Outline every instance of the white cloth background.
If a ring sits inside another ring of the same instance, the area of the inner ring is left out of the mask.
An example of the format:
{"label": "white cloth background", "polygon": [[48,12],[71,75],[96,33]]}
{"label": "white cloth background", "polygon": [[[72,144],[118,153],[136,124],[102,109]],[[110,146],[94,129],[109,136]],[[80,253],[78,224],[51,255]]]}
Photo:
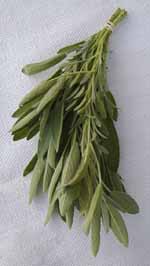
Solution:
{"label": "white cloth background", "polygon": [[[150,203],[150,0],[83,0],[19,0],[0,0],[0,266],[150,266],[150,213],[149,209]],[[82,232],[81,226],[82,220],[76,212],[73,228],[69,230],[56,215],[48,226],[44,228],[43,223],[47,207],[46,195],[41,195],[28,207],[28,193],[30,177],[24,179],[21,177],[23,168],[31,157],[37,144],[36,139],[31,142],[23,141],[13,143],[9,131],[14,120],[10,117],[21,98],[25,93],[42,79],[47,77],[49,70],[44,73],[29,77],[23,75],[20,70],[24,64],[46,58],[55,53],[56,49],[70,43],[83,39],[101,28],[117,6],[126,8],[130,14],[114,32],[110,44],[111,52],[108,63],[109,69],[108,73],[110,87],[116,98],[121,111],[117,126],[120,138],[121,156],[120,173],[124,178],[127,189],[138,201],[141,211],[139,215],[134,216],[124,215],[129,233],[130,241],[128,250],[121,246],[111,234],[106,235],[102,230],[101,239],[101,250],[96,258],[91,257],[90,246],[90,240]]]}

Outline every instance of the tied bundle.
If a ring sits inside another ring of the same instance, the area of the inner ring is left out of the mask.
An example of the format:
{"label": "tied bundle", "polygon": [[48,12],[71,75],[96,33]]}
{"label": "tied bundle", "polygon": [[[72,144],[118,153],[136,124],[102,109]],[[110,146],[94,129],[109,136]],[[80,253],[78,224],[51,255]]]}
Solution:
{"label": "tied bundle", "polygon": [[83,229],[86,234],[91,234],[91,238],[93,255],[96,256],[100,245],[100,232],[102,223],[107,233],[111,229],[119,241],[126,246],[128,245],[128,233],[123,219],[120,212],[134,214],[139,211],[138,206],[134,199],[127,194],[121,177],[118,173],[119,159],[119,145],[117,133],[113,121],[117,121],[118,111],[114,97],[108,87],[107,78],[107,68],[106,63],[108,52],[108,41],[114,27],[126,16],[127,11],[118,8],[111,17],[104,28],[86,40],[80,42],[60,49],[54,57],[42,62],[26,65],[22,71],[28,75],[37,73],[53,66],[61,62],[58,68],[48,79],[43,81],[26,95],[13,115],[17,120],[12,129],[12,134],[15,141],[24,138],[28,140],[34,137],[37,133],[39,137],[37,151],[23,172],[24,177],[33,171],[30,187],[29,198],[30,204],[37,191],[38,187],[42,184],[43,189],[48,195],[48,209],[45,222],[47,224],[55,208],[64,222],[71,228],[73,221],[75,207],[84,218]]}

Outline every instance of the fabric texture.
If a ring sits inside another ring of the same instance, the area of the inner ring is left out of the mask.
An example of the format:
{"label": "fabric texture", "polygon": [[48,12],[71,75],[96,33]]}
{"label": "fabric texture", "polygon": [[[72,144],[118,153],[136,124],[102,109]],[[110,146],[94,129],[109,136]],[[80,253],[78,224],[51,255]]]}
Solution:
{"label": "fabric texture", "polygon": [[[0,266],[136,266],[150,266],[150,214],[149,210],[150,198],[150,65],[150,0],[108,0],[57,0],[53,1],[45,0],[0,0]],[[101,249],[96,258],[92,257],[90,249],[90,239],[85,236],[81,229],[82,219],[76,211],[73,227],[71,232],[56,214],[45,228],[43,224],[47,208],[47,196],[41,194],[34,200],[32,205],[28,206],[28,195],[30,176],[22,179],[22,170],[34,153],[37,143],[36,137],[32,142],[22,141],[14,143],[11,138],[9,131],[14,121],[10,116],[16,108],[22,96],[41,80],[47,77],[50,71],[48,70],[40,74],[29,77],[22,74],[20,70],[22,66],[28,63],[44,59],[55,53],[57,49],[66,45],[83,39],[100,29],[117,6],[128,9],[129,15],[114,31],[110,43],[111,51],[108,62],[108,75],[110,88],[115,95],[120,111],[119,120],[116,125],[119,133],[121,150],[121,161],[119,171],[124,178],[127,191],[136,199],[139,204],[141,212],[137,216],[124,215],[129,233],[129,249],[124,248],[120,245],[111,233],[106,235],[102,229],[101,236]]]}

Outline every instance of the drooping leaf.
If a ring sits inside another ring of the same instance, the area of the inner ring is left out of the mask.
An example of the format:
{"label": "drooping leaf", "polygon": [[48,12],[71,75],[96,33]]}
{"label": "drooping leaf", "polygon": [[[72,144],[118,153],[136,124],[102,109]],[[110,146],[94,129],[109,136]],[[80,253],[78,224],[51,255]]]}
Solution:
{"label": "drooping leaf", "polygon": [[73,177],[75,173],[77,170],[80,160],[80,153],[79,146],[76,140],[76,137],[74,137],[70,151],[66,160],[62,174],[62,183],[63,185],[68,184]]}
{"label": "drooping leaf", "polygon": [[110,219],[108,210],[106,205],[104,201],[101,202],[101,207],[102,219],[103,225],[106,232],[106,234],[109,230],[110,224]]}
{"label": "drooping leaf", "polygon": [[102,193],[102,189],[100,184],[98,184],[94,193],[90,206],[89,210],[83,225],[83,229],[86,234],[88,234],[91,223],[96,209],[98,204],[100,205]]}
{"label": "drooping leaf", "polygon": [[66,188],[65,187],[64,191],[61,196],[59,205],[60,209],[60,212],[62,216],[66,216],[65,215],[69,210],[71,206],[72,206],[74,201],[79,197],[80,193],[80,185],[78,184],[72,187]]}
{"label": "drooping leaf", "polygon": [[96,256],[99,250],[100,244],[100,232],[101,220],[100,205],[97,205],[93,217],[91,224],[91,231],[92,251],[93,255]]}
{"label": "drooping leaf", "polygon": [[119,165],[120,155],[119,142],[116,130],[114,126],[112,121],[109,119],[105,120],[105,122],[107,129],[109,133],[109,137],[107,139],[103,139],[103,146],[108,150],[109,154],[107,157],[107,162],[109,169],[115,172],[117,172],[118,167]]}
{"label": "drooping leaf", "polygon": [[111,228],[113,232],[117,238],[123,245],[127,247],[128,245],[128,233],[123,219],[119,212],[112,206],[109,204],[108,203],[108,208],[111,218]]}
{"label": "drooping leaf", "polygon": [[87,145],[87,147],[80,163],[80,165],[79,165],[77,170],[70,180],[71,181],[65,182],[64,181],[64,185],[69,186],[76,184],[81,181],[82,178],[83,180],[85,173],[86,175],[86,171],[88,166],[91,150],[91,146],[89,142]]}
{"label": "drooping leaf", "polygon": [[60,141],[62,131],[63,123],[64,104],[65,103],[61,102],[59,103],[55,106],[55,107],[53,111],[52,124],[52,132],[53,140],[56,151],[57,152],[58,152]]}
{"label": "drooping leaf", "polygon": [[40,128],[39,120],[37,123],[33,124],[33,125],[30,129],[27,135],[27,140],[29,140],[35,136],[39,131],[39,126]]}
{"label": "drooping leaf", "polygon": [[30,162],[28,164],[24,170],[23,175],[24,176],[28,175],[31,171],[32,172],[36,164],[37,160],[37,154],[35,154],[32,158]]}
{"label": "drooping leaf", "polygon": [[40,181],[40,179],[43,173],[45,163],[43,159],[39,158],[41,159],[38,159],[36,164],[34,170],[31,181],[29,195],[29,203],[31,203],[33,198],[36,194],[38,185]]}
{"label": "drooping leaf", "polygon": [[73,222],[74,210],[74,206],[71,206],[69,210],[67,212],[65,218],[66,216],[66,222],[69,228],[70,229],[71,229]]}
{"label": "drooping leaf", "polygon": [[25,138],[28,134],[29,130],[28,126],[25,127],[15,132],[14,133],[13,140],[15,141]]}
{"label": "drooping leaf", "polygon": [[23,128],[29,124],[33,119],[37,117],[37,113],[36,110],[34,110],[28,114],[23,118],[14,124],[14,125],[11,130],[12,132],[13,133]]}
{"label": "drooping leaf", "polygon": [[57,183],[62,170],[63,163],[64,157],[62,156],[57,164],[57,165],[54,172],[52,177],[51,180],[48,191],[48,201],[51,202],[55,188]]}
{"label": "drooping leaf", "polygon": [[124,192],[117,191],[112,191],[110,194],[110,198],[111,196],[112,200],[116,202],[116,204],[120,207],[120,211],[121,210],[128,213],[133,214],[135,214],[139,212],[139,208],[136,202],[131,196]]}

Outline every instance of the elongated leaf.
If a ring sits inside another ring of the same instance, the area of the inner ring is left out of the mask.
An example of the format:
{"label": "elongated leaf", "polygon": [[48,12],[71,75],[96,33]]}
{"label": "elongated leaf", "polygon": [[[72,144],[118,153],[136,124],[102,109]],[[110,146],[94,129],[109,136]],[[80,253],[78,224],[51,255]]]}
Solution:
{"label": "elongated leaf", "polygon": [[39,131],[39,126],[40,128],[39,120],[38,123],[36,123],[32,126],[27,135],[27,140],[29,140],[35,136]]}
{"label": "elongated leaf", "polygon": [[100,207],[98,204],[94,213],[91,225],[91,234],[92,248],[92,252],[94,256],[96,256],[99,250],[100,244],[100,234],[101,218]]}
{"label": "elongated leaf", "polygon": [[62,195],[61,194],[60,202],[59,207],[60,205],[60,212],[62,216],[65,216],[66,214],[69,210],[73,204],[74,201],[79,197],[80,193],[80,185],[78,184],[70,188],[69,186],[69,188],[65,188],[65,189]]}
{"label": "elongated leaf", "polygon": [[15,132],[14,133],[13,140],[16,141],[24,138],[28,135],[29,129],[28,127],[25,127]]}
{"label": "elongated leaf", "polygon": [[70,45],[69,45],[60,49],[59,49],[57,53],[62,53],[62,54],[66,53],[70,53],[74,51],[79,48],[80,48],[80,46],[85,42],[83,41],[77,43]]}
{"label": "elongated leaf", "polygon": [[63,156],[62,156],[57,164],[57,165],[54,172],[52,177],[51,180],[48,191],[48,201],[51,202],[52,200],[53,194],[57,183],[60,175],[61,173],[62,168],[63,164],[63,158],[64,160]]}
{"label": "elongated leaf", "polygon": [[107,207],[107,206],[103,200],[101,203],[101,207],[102,219],[103,225],[106,232],[106,234],[109,230],[110,224],[110,220],[109,213]]}
{"label": "elongated leaf", "polygon": [[117,121],[118,117],[118,112],[115,100],[111,92],[110,91],[106,91],[106,99],[105,97],[106,101],[106,104],[108,113],[111,119]]}
{"label": "elongated leaf", "polygon": [[52,202],[48,204],[48,208],[47,213],[44,224],[46,225],[49,221],[52,215],[55,208],[56,203],[59,197],[60,192],[59,191],[59,187],[56,188],[58,188],[58,192],[57,189],[54,194]]}
{"label": "elongated leaf", "polygon": [[122,211],[132,214],[135,214],[139,212],[139,208],[135,200],[130,196],[127,193],[118,191],[112,191],[110,194],[110,196],[116,203]]}
{"label": "elongated leaf", "polygon": [[61,80],[52,87],[50,89],[44,96],[41,101],[37,109],[37,113],[39,113],[48,105],[46,104],[50,104],[52,101],[53,100],[54,100],[62,88],[63,86],[63,81]]}
{"label": "elongated leaf", "polygon": [[92,182],[91,177],[87,174],[86,178],[82,180],[81,184],[81,188],[80,188],[81,190],[79,200],[79,206],[80,212],[84,217],[87,213],[90,205],[90,203],[93,193],[93,186]]}
{"label": "elongated leaf", "polygon": [[68,182],[72,179],[74,175],[77,170],[80,160],[80,152],[78,143],[76,142],[76,138],[74,138],[70,152],[66,160],[62,175],[62,184],[68,184]]}
{"label": "elongated leaf", "polygon": [[38,97],[44,94],[56,83],[57,79],[55,77],[54,79],[50,79],[42,81],[41,83],[34,88],[28,93],[26,94],[20,103],[20,107],[21,106],[31,101],[36,99]]}
{"label": "elongated leaf", "polygon": [[34,169],[33,175],[31,181],[30,187],[29,198],[29,203],[31,203],[33,198],[36,194],[38,185],[40,181],[40,179],[43,173],[45,163],[43,159],[38,159],[38,160]]}
{"label": "elongated leaf", "polygon": [[62,131],[63,123],[64,104],[65,103],[62,102],[58,103],[55,107],[53,112],[54,114],[52,118],[52,133],[54,145],[55,146],[56,152],[58,152],[60,141]]}
{"label": "elongated leaf", "polygon": [[120,176],[116,173],[110,172],[110,176],[113,187],[113,191],[114,190],[125,192],[125,189],[122,181]]}
{"label": "elongated leaf", "polygon": [[59,54],[61,55],[57,55],[51,58],[37,63],[29,64],[23,67],[22,72],[25,74],[30,75],[35,74],[42,71],[47,69],[57,64],[63,60],[66,56],[65,54]]}
{"label": "elongated leaf", "polygon": [[83,229],[86,234],[88,234],[91,223],[96,209],[98,204],[100,205],[102,193],[102,189],[100,184],[97,185],[97,186],[91,202],[89,210],[83,225]]}
{"label": "elongated leaf", "polygon": [[115,172],[117,172],[118,167],[119,165],[120,155],[119,142],[116,130],[114,126],[112,121],[110,119],[106,119],[108,120],[105,120],[105,124],[107,127],[108,132],[109,130],[109,137],[107,139],[103,139],[103,146],[108,150],[109,154],[107,157],[107,162],[109,169]]}
{"label": "elongated leaf", "polygon": [[99,92],[96,96],[96,108],[99,113],[101,118],[104,119],[106,119],[107,118],[107,114],[105,106],[104,100],[100,93]]}
{"label": "elongated leaf", "polygon": [[91,147],[89,142],[87,145],[87,147],[81,161],[79,167],[77,163],[78,168],[74,175],[74,177],[73,175],[71,179],[70,177],[70,181],[67,180],[65,180],[69,182],[68,183],[66,182],[63,183],[67,186],[68,186],[76,184],[82,180],[80,179],[83,179],[87,169],[90,157],[91,151]]}
{"label": "elongated leaf", "polygon": [[117,238],[123,245],[127,247],[128,245],[128,233],[124,222],[122,217],[118,211],[112,206],[109,203],[108,208],[109,212],[111,216],[111,228],[113,232]]}
{"label": "elongated leaf", "polygon": [[17,118],[22,116],[23,115],[27,112],[31,112],[33,109],[37,107],[41,98],[41,95],[39,96],[27,103],[19,107],[12,115],[12,117],[13,117]]}
{"label": "elongated leaf", "polygon": [[44,173],[43,184],[43,190],[44,192],[47,191],[49,184],[53,174],[53,169],[55,168],[56,158],[56,153],[55,148],[53,142],[52,135],[50,135],[49,140],[49,144],[47,156],[45,169]]}
{"label": "elongated leaf", "polygon": [[28,175],[31,171],[32,172],[36,164],[37,160],[37,154],[35,154],[24,170],[23,175],[24,176]]}
{"label": "elongated leaf", "polygon": [[37,117],[37,112],[34,110],[31,112],[23,118],[20,120],[15,124],[14,125],[11,130],[12,132],[13,133],[21,129],[29,124],[33,119]]}
{"label": "elongated leaf", "polygon": [[73,222],[74,210],[74,206],[71,206],[67,213],[66,214],[66,222],[68,225],[69,229],[71,229]]}

